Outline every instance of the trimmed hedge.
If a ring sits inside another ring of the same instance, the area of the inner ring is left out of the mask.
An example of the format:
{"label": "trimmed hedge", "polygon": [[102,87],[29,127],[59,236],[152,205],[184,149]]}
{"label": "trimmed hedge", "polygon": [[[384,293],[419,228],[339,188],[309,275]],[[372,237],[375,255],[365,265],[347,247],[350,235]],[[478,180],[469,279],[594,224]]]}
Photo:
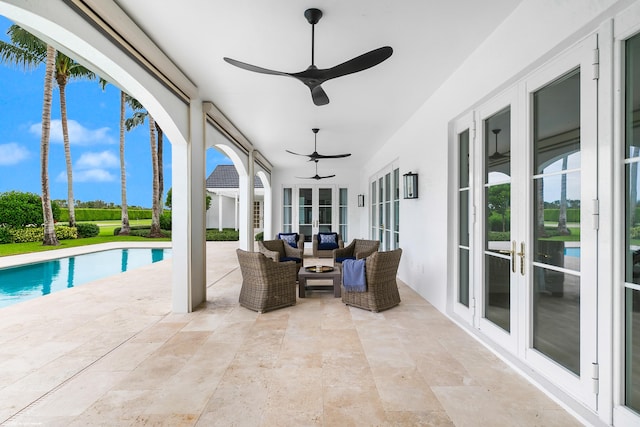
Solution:
{"label": "trimmed hedge", "polygon": [[[559,209],[552,209],[544,208],[544,221],[554,222],[558,222],[559,216]],[[578,223],[580,222],[580,208],[568,208],[567,211],[567,222],[571,222]]]}
{"label": "trimmed hedge", "polygon": [[[15,229],[8,229],[12,237],[12,242],[4,242],[7,243],[17,243],[36,242],[44,240],[44,230],[42,226],[38,226],[36,227],[30,227]],[[59,225],[54,227],[58,240],[63,240],[76,239],[78,235],[76,227],[71,227]]]}
{"label": "trimmed hedge", "polygon": [[[75,208],[76,221],[97,221],[120,220],[122,211],[119,208],[115,209],[80,208],[79,208]],[[128,209],[129,220],[148,219],[152,219],[152,213],[151,209]],[[60,208],[60,221],[68,222],[69,218],[67,208]]]}
{"label": "trimmed hedge", "polygon": [[226,228],[219,232],[218,229],[206,229],[206,241],[239,241],[239,231],[232,229],[226,229]]}

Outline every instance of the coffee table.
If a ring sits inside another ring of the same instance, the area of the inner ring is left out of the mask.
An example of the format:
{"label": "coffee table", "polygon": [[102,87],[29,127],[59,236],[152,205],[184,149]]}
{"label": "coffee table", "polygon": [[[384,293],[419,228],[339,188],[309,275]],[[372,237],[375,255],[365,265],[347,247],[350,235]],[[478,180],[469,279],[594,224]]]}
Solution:
{"label": "coffee table", "polygon": [[[314,290],[331,288],[329,287],[333,286],[334,296],[336,298],[341,296],[341,271],[340,266],[334,266],[332,271],[319,272],[315,271],[315,266],[310,267],[301,267],[298,274],[299,290],[299,298],[305,298],[307,289]],[[332,280],[332,285],[306,285],[309,280]]]}

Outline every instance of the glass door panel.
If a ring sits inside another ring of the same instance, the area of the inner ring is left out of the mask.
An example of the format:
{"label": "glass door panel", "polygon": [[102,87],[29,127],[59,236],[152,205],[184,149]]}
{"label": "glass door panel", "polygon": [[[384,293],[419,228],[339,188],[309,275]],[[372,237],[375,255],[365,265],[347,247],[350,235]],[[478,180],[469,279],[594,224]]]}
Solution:
{"label": "glass door panel", "polygon": [[314,220],[313,213],[313,188],[298,188],[298,203],[299,209],[298,224],[299,233],[304,234],[305,238],[305,242],[311,242],[313,231]]}
{"label": "glass door panel", "polygon": [[325,232],[338,231],[333,229],[333,188],[318,188],[318,224],[317,228],[318,232]]}
{"label": "glass door panel", "polygon": [[575,374],[580,375],[580,298],[581,294],[580,265],[581,150],[580,143],[580,71],[576,70],[533,93],[534,166],[533,191],[534,244],[533,253],[534,258],[532,323],[533,331],[533,347]]}
{"label": "glass door panel", "polygon": [[640,183],[640,119],[640,35],[636,35],[625,42],[625,110],[624,114],[625,146],[626,219],[625,236],[625,264],[624,335],[624,375],[622,383],[624,384],[624,405],[640,415],[640,216],[638,190]]}
{"label": "glass door panel", "polygon": [[485,234],[483,314],[485,318],[508,333],[511,331],[511,266],[512,262],[511,225],[511,162],[510,158],[511,146],[511,109],[509,107],[484,120],[484,165],[485,175],[484,183],[485,189],[484,193],[485,207],[484,226]]}

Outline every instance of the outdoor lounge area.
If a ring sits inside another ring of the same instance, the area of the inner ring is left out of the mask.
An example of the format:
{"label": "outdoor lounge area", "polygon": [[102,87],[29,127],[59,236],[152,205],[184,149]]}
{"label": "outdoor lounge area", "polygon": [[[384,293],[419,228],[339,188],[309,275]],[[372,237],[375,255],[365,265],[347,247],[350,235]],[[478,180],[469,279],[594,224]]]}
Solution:
{"label": "outdoor lounge area", "polygon": [[[259,315],[238,305],[241,278],[235,251],[238,242],[208,242],[207,247],[207,303],[188,314],[171,314],[170,260],[162,262],[0,310],[0,425],[89,426],[93,425],[238,426],[364,425],[549,426],[580,425],[573,417],[400,281],[401,304],[380,314],[346,306],[329,291],[310,292],[294,306]],[[308,255],[305,261],[318,262]]]}

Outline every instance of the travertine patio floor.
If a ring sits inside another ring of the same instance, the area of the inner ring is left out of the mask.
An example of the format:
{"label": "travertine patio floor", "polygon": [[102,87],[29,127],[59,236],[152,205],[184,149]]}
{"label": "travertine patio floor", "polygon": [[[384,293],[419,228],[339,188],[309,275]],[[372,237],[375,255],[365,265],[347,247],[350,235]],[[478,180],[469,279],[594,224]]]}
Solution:
{"label": "travertine patio floor", "polygon": [[0,310],[0,424],[5,425],[86,426],[164,425],[169,426],[410,426],[422,425],[455,426],[561,426],[580,425],[574,418],[405,285],[399,282],[402,303],[396,308],[377,314],[346,306],[330,292],[312,291],[295,306],[259,315],[238,305],[241,277],[235,254],[236,242],[208,242],[207,247],[207,303],[190,314],[171,314],[171,260],[167,260]]}

